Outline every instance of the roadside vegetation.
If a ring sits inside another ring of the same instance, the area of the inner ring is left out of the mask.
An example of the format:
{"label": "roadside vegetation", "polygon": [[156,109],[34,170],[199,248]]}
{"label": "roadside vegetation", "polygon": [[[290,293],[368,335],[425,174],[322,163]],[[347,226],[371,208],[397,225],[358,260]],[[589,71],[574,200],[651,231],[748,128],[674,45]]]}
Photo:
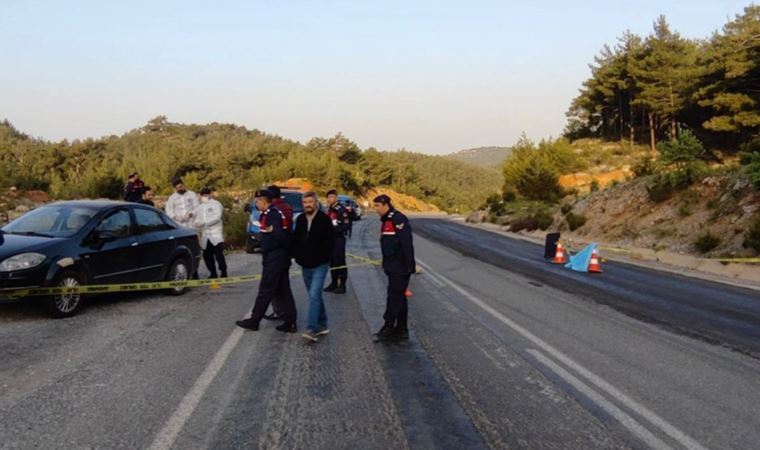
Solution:
{"label": "roadside vegetation", "polygon": [[508,227],[511,231],[564,230],[593,239],[601,239],[654,248],[712,256],[753,256],[760,252],[760,92],[757,88],[760,72],[760,6],[751,6],[706,40],[689,40],[674,32],[663,16],[656,19],[651,35],[644,37],[625,32],[614,47],[604,46],[591,66],[592,74],[573,101],[567,114],[569,123],[562,138],[534,143],[523,135],[503,165],[504,184],[500,193],[491,195],[482,206],[486,213],[471,220],[485,220]]}

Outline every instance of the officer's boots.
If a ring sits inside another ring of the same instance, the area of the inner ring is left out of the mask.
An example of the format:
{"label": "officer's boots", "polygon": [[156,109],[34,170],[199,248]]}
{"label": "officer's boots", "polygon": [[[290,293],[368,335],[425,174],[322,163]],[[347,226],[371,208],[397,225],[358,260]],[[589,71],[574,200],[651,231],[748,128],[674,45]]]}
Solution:
{"label": "officer's boots", "polygon": [[337,284],[335,279],[333,279],[330,284],[326,287],[325,287],[323,291],[326,292],[334,292],[337,288]]}
{"label": "officer's boots", "polygon": [[394,331],[391,338],[392,340],[401,341],[405,341],[409,339],[409,334],[408,329],[406,326],[402,326],[398,325],[394,330]]}
{"label": "officer's boots", "polygon": [[340,276],[337,280],[337,284],[335,289],[334,292],[336,294],[344,294],[346,293],[346,289],[345,285],[346,283],[346,279]]}
{"label": "officer's boots", "polygon": [[391,340],[394,334],[395,328],[391,325],[386,323],[374,336],[376,341],[387,341]]}

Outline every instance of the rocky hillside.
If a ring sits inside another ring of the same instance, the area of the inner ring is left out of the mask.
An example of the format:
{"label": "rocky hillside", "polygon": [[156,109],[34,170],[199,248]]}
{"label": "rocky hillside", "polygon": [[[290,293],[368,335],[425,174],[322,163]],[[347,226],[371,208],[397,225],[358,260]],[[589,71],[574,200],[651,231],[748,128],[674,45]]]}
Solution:
{"label": "rocky hillside", "polygon": [[752,188],[748,181],[729,176],[711,176],[664,201],[656,203],[649,199],[646,179],[638,179],[596,192],[581,200],[573,207],[572,214],[582,215],[586,220],[585,224],[570,233],[561,211],[555,215],[555,223],[568,234],[580,237],[585,240],[597,240],[617,244],[622,246],[724,257],[753,256],[756,252],[745,246],[748,232],[756,223],[760,209],[760,192]]}

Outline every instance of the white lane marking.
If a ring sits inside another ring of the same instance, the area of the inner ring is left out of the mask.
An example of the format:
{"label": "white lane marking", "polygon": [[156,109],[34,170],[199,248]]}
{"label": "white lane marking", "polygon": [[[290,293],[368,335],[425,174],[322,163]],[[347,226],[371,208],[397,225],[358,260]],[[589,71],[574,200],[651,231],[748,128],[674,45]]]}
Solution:
{"label": "white lane marking", "polygon": [[418,263],[426,269],[426,274],[438,278],[453,289],[528,340],[543,350],[547,353],[584,377],[593,384],[647,420],[652,424],[687,448],[698,450],[707,450],[706,448],[652,411],[631,398],[557,349],[473,295],[449,279],[433,270],[429,265],[418,259]]}
{"label": "white lane marking", "polygon": [[590,387],[561,367],[537,350],[531,349],[525,350],[536,358],[539,362],[547,367],[604,410],[650,447],[656,449],[671,449],[667,444],[655,436],[630,416],[624,412]]}
{"label": "white lane marking", "polygon": [[190,390],[184,397],[175,411],[154,439],[150,447],[151,450],[166,450],[171,448],[187,421],[192,415],[203,396],[223,366],[245,332],[240,328],[235,328],[196,381]]}

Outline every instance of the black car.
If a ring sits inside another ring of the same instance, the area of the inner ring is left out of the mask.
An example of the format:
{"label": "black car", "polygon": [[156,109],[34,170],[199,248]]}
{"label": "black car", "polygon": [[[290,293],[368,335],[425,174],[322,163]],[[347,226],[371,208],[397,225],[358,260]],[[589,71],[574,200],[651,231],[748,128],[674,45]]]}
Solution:
{"label": "black car", "polygon": [[[188,279],[197,270],[201,252],[196,232],[178,225],[162,212],[147,205],[110,201],[68,201],[46,205],[31,211],[0,229],[0,288],[43,287],[62,286],[69,287],[87,284],[109,284]],[[60,294],[45,299],[52,317],[65,317],[75,315],[82,306],[82,294]],[[166,291],[173,295],[181,295],[186,289],[177,288]]]}

